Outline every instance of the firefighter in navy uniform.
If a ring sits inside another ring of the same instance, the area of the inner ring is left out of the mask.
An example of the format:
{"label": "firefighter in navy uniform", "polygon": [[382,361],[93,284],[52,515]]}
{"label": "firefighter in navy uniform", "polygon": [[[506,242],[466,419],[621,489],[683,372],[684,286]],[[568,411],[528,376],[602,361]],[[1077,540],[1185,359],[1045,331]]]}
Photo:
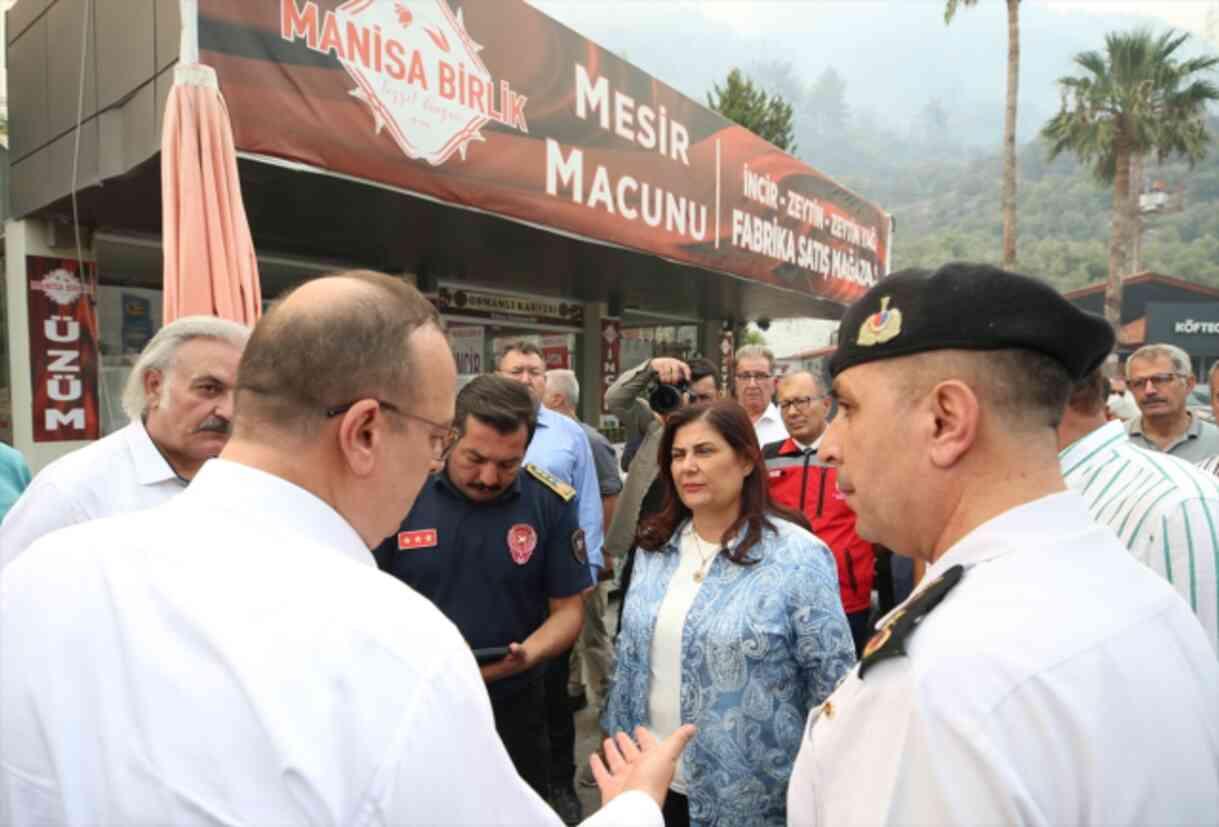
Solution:
{"label": "firefighter in navy uniform", "polygon": [[875,546],[857,536],[855,529],[856,517],[837,488],[836,470],[826,465],[817,455],[817,448],[825,428],[829,406],[828,397],[820,382],[808,371],[785,375],[778,384],[777,401],[789,438],[762,447],[768,471],[769,493],[773,500],[803,513],[810,522],[813,533],[830,547],[837,563],[840,593],[858,657],[870,635],[871,594],[875,568]]}
{"label": "firefighter in navy uniform", "polygon": [[464,387],[456,398],[457,439],[442,469],[428,480],[397,534],[388,538],[373,552],[380,567],[432,601],[456,625],[475,652],[507,646],[508,654],[483,652],[479,666],[487,683],[498,732],[519,774],[545,799],[548,794],[548,751],[542,664],[571,648],[583,623],[582,592],[591,585],[585,540],[578,523],[573,489],[542,470],[522,462],[536,422],[533,402],[525,386],[497,376],[479,376]]}

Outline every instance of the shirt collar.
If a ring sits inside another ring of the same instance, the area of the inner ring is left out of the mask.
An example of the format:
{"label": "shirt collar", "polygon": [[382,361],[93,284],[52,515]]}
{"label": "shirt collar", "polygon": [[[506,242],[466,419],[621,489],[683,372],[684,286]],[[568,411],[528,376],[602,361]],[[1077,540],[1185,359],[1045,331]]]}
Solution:
{"label": "shirt collar", "polygon": [[243,464],[218,458],[207,461],[193,479],[192,483],[178,498],[211,500],[214,504],[212,511],[237,510],[248,511],[259,525],[287,525],[294,532],[308,537],[310,543],[331,548],[358,563],[375,567],[375,562],[368,547],[348,521],[331,506],[307,490],[280,477]]}
{"label": "shirt collar", "polygon": [[1119,446],[1130,441],[1123,423],[1119,419],[1107,423],[1065,447],[1059,454],[1060,465],[1064,476],[1068,475],[1102,451]]}
{"label": "shirt collar", "polygon": [[781,421],[781,417],[777,408],[773,402],[770,402],[760,416],[758,421]]}
{"label": "shirt collar", "polygon": [[[1202,431],[1202,420],[1192,412],[1187,410],[1187,414],[1189,421],[1186,429],[1174,443],[1174,445],[1192,438],[1200,438]],[[1133,435],[1144,436],[1143,423],[1143,417],[1141,413],[1140,415],[1129,421],[1127,426],[1129,435]]]}
{"label": "shirt collar", "polygon": [[876,622],[873,628],[879,628],[895,614],[950,568],[959,564],[968,569],[978,564],[992,560],[1019,549],[1045,545],[1047,536],[1053,536],[1055,542],[1062,542],[1065,538],[1092,530],[1096,527],[1089,516],[1085,500],[1075,491],[1064,491],[1048,495],[1013,508],[983,523],[957,542],[927,569],[922,579],[904,602]]}
{"label": "shirt collar", "polygon": [[126,443],[134,465],[137,482],[141,485],[152,485],[171,480],[180,480],[179,476],[153,442],[142,421],[135,420],[122,430],[123,437]]}

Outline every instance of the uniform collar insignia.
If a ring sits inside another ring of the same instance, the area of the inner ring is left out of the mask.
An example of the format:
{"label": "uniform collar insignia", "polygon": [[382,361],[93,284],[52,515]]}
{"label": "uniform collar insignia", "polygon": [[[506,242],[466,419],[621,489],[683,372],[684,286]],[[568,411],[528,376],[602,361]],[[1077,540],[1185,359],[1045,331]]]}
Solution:
{"label": "uniform collar insignia", "polygon": [[873,665],[882,660],[906,656],[905,641],[921,622],[961,580],[965,570],[963,566],[959,564],[951,567],[925,588],[902,608],[893,614],[869,641],[865,648],[858,672],[860,680],[864,679],[865,674]]}
{"label": "uniform collar insignia", "polygon": [[901,333],[902,313],[899,309],[887,309],[891,298],[886,296],[881,299],[881,309],[867,318],[861,326],[857,338],[857,344],[861,346],[870,346],[887,342]]}

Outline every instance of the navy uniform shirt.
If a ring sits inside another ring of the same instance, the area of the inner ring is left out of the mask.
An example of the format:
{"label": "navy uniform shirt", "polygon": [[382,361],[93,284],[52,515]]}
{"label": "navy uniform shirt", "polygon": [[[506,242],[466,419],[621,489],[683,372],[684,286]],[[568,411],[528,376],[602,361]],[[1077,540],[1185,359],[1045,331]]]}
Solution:
{"label": "navy uniform shirt", "polygon": [[[453,485],[444,470],[428,479],[397,534],[386,539],[373,553],[379,566],[429,599],[457,626],[473,650],[522,642],[544,623],[549,613],[548,598],[570,597],[592,586],[587,560],[586,543],[579,526],[575,500],[565,498],[532,475],[527,465],[499,497],[489,502],[472,502]],[[528,672],[488,684],[489,691],[497,693],[518,689],[528,680]]]}

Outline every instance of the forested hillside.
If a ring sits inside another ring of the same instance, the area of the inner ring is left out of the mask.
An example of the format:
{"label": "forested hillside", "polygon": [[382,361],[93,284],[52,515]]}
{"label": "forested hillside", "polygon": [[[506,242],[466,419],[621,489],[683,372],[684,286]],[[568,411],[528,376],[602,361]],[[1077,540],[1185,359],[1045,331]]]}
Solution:
{"label": "forested hillside", "polygon": [[[1001,247],[999,201],[1000,161],[995,158],[914,163],[883,177],[844,175],[842,181],[884,204],[897,218],[894,267],[933,265],[951,259],[999,260]],[[1020,269],[1045,275],[1065,290],[1106,278],[1107,250],[1111,219],[1111,189],[1096,182],[1073,158],[1062,158],[1048,165],[1044,145],[1037,141],[1022,147],[1018,207],[1019,242],[1018,253]],[[1141,268],[1219,287],[1219,119],[1212,119],[1212,142],[1208,157],[1191,170],[1186,163],[1147,164],[1147,182],[1161,182],[1170,191],[1180,190],[1179,211],[1145,215]]]}

